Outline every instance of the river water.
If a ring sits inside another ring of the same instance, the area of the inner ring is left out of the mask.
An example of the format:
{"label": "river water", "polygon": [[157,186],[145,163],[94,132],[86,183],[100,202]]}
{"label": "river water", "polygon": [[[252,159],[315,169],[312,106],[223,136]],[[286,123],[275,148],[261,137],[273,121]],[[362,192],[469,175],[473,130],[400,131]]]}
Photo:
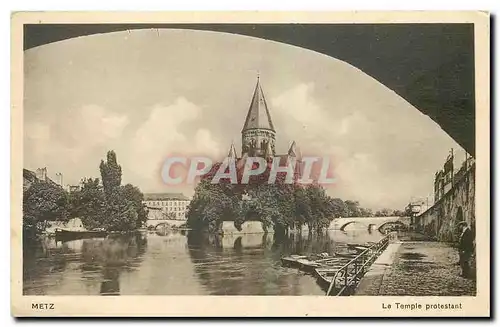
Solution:
{"label": "river water", "polygon": [[205,236],[200,237],[188,232],[178,232],[163,230],[126,235],[108,236],[108,238],[76,240],[63,243],[52,238],[46,238],[41,242],[24,248],[23,273],[23,289],[25,295],[247,295],[324,295],[314,278],[291,268],[282,268],[280,259],[283,255],[333,252],[344,243],[377,242],[383,236],[377,231],[368,232],[366,228],[348,228],[344,231],[330,229],[322,235],[310,235],[306,232],[275,239],[272,233],[264,234],[259,222],[249,222],[244,225],[244,233],[238,233],[231,222],[224,222],[224,237]]}

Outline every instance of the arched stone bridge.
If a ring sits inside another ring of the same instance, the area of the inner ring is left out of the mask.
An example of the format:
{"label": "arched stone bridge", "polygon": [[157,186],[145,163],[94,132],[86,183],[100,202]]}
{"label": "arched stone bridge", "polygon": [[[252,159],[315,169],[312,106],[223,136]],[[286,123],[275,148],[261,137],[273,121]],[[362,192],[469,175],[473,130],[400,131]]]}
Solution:
{"label": "arched stone bridge", "polygon": [[385,226],[389,224],[399,224],[408,227],[410,223],[410,217],[401,217],[393,216],[391,217],[357,217],[341,218],[337,218],[332,221],[332,225],[333,229],[337,229],[343,231],[349,226],[355,229],[367,229],[368,231],[379,230]]}

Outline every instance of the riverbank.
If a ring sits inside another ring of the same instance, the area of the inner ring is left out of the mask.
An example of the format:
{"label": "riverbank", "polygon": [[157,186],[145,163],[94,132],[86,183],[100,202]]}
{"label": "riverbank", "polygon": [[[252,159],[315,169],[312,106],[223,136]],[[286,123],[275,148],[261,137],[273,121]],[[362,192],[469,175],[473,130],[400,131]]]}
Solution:
{"label": "riverbank", "polygon": [[391,244],[372,266],[360,283],[354,295],[372,296],[474,296],[476,292],[476,280],[460,277],[460,267],[457,263],[459,258],[457,250],[448,244],[439,242],[403,240],[398,243]]}

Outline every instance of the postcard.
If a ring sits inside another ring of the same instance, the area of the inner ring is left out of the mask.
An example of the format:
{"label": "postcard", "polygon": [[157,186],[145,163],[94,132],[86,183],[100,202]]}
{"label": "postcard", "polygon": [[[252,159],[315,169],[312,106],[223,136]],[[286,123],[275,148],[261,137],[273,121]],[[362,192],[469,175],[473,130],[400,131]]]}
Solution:
{"label": "postcard", "polygon": [[487,12],[360,12],[17,12],[12,14],[11,289],[11,313],[17,317],[125,317],[490,317],[490,18]]}

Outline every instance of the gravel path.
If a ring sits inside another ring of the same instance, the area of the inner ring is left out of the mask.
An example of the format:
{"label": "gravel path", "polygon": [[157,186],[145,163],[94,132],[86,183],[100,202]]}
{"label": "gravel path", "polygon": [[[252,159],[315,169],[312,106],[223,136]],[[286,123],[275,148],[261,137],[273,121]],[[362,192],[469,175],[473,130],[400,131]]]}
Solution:
{"label": "gravel path", "polygon": [[372,295],[405,296],[474,296],[476,293],[476,279],[466,279],[460,276],[461,269],[457,263],[459,258],[457,250],[446,243],[432,242],[404,242],[400,247],[391,268],[385,273],[381,284],[377,294]]}

